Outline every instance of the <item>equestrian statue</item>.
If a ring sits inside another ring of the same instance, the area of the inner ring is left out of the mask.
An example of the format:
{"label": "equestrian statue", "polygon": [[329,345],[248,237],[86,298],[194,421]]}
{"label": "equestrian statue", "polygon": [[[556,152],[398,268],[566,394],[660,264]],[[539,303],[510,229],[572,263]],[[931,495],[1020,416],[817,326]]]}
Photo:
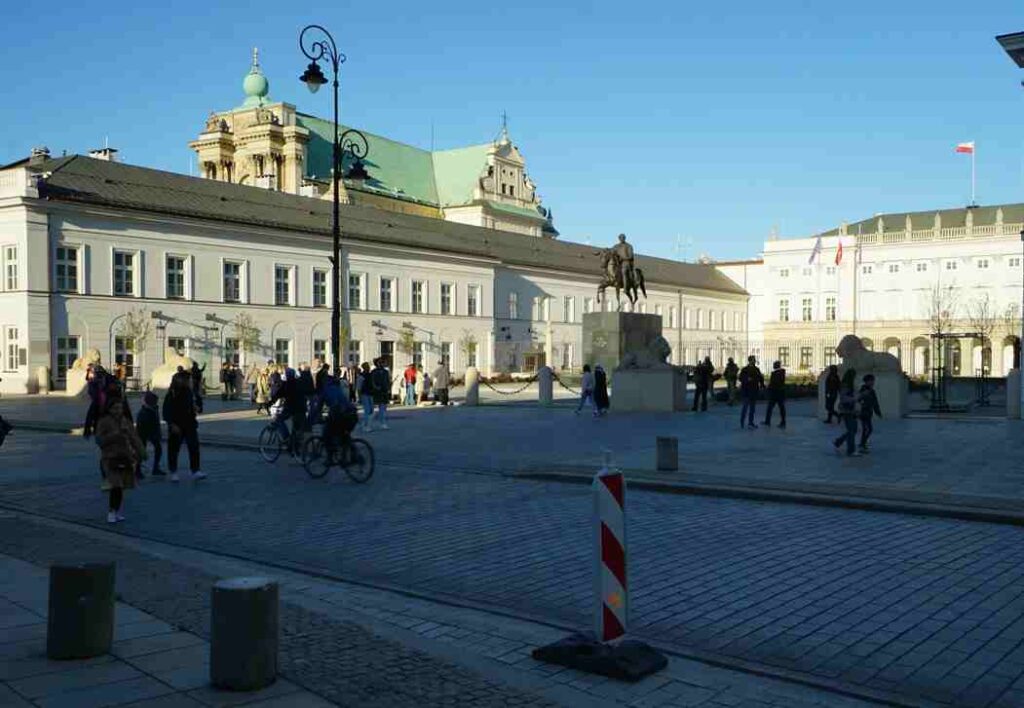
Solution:
{"label": "equestrian statue", "polygon": [[616,295],[616,304],[620,302],[620,293],[624,290],[631,304],[635,305],[641,292],[647,298],[644,276],[642,270],[635,267],[633,247],[627,242],[625,234],[619,234],[617,244],[610,248],[604,249],[595,254],[601,256],[602,279],[597,288],[597,303],[603,302],[606,288],[614,286]]}

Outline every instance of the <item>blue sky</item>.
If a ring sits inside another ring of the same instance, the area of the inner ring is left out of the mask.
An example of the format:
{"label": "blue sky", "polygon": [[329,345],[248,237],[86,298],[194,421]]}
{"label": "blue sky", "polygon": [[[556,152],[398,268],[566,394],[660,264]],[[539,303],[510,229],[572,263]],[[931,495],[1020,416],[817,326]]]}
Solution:
{"label": "blue sky", "polygon": [[5,8],[0,33],[0,162],[16,159],[42,143],[55,152],[84,152],[108,139],[129,162],[182,172],[189,169],[187,142],[198,133],[209,110],[237,106],[252,46],[258,46],[274,99],[296,103],[301,110],[329,116],[329,96],[310,96],[296,78],[305,65],[297,47],[298,30],[310,21],[327,25],[349,57],[343,76],[343,121],[418,146],[441,148],[489,141],[498,131],[501,110],[508,111],[512,136],[527,158],[528,168],[565,239],[607,243],[624,230],[643,252],[674,257],[679,236],[692,242],[687,254],[731,258],[754,256],[774,226],[785,236],[806,235],[880,212],[955,207],[969,200],[969,157],[952,153],[957,141],[977,141],[978,199],[982,204],[1024,200],[1024,78],[992,37],[1024,28],[1020,5],[1004,0],[946,3],[918,0],[835,3],[737,0],[726,5],[688,2],[572,3],[572,8],[546,2],[330,3],[311,13],[285,2],[210,3],[185,0],[157,5],[86,0],[59,8],[24,2]]}

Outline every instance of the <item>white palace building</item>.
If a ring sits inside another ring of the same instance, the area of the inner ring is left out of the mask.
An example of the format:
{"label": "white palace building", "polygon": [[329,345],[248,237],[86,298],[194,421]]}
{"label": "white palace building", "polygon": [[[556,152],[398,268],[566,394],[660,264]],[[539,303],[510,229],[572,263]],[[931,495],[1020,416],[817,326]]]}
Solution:
{"label": "white palace building", "polygon": [[[342,288],[344,361],[357,363],[381,356],[397,367],[413,361],[431,367],[444,358],[456,373],[475,365],[487,374],[533,370],[545,363],[560,371],[582,367],[582,314],[595,310],[599,263],[595,248],[561,239],[518,150],[505,130],[492,142],[448,150],[428,151],[368,133],[367,177],[342,181],[343,270],[338,284],[330,282],[330,124],[271,98],[255,53],[240,106],[211,114],[193,143],[202,177],[186,176],[120,163],[114,149],[54,158],[44,150],[0,168],[0,392],[33,392],[48,384],[60,389],[70,363],[91,348],[105,361],[125,363],[133,380],[143,386],[169,347],[207,364],[208,377],[227,359],[245,365],[270,359],[294,365],[330,356],[330,307],[335,286]],[[1022,280],[1020,235],[1024,204],[878,216],[808,238],[767,241],[762,257],[747,261],[686,263],[637,255],[650,294],[637,310],[660,315],[677,364],[710,354],[717,364],[753,352],[765,363],[778,357],[793,371],[818,371],[831,361],[838,336],[855,331],[872,347],[896,353],[909,373],[924,375],[929,363],[927,295],[937,286],[955,288],[954,329],[969,333],[968,304],[987,293],[996,319],[987,338],[958,340],[951,355],[954,374],[971,375],[983,367],[1000,376],[1012,364],[1019,320]],[[840,242],[845,256],[834,265]]]}

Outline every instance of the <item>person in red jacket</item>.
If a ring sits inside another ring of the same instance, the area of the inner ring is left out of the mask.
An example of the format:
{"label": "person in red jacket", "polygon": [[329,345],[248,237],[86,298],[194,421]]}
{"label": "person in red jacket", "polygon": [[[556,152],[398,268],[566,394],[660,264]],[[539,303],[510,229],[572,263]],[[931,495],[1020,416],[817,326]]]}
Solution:
{"label": "person in red jacket", "polygon": [[416,404],[416,399],[415,388],[417,380],[417,370],[415,364],[410,363],[404,371],[403,378],[405,390],[404,405],[410,406]]}

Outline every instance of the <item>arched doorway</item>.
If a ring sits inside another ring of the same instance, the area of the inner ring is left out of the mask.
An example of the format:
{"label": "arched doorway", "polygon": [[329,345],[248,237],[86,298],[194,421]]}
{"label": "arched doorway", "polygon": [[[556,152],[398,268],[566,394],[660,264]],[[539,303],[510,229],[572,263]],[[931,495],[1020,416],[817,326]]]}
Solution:
{"label": "arched doorway", "polygon": [[918,376],[923,376],[928,374],[930,368],[931,352],[931,344],[928,338],[924,337],[916,337],[912,342],[912,374]]}
{"label": "arched doorway", "polygon": [[961,345],[959,340],[955,339],[945,340],[945,352],[943,357],[944,363],[944,367],[951,376],[962,376],[962,366]]}
{"label": "arched doorway", "polygon": [[899,339],[894,337],[888,337],[883,342],[883,350],[888,353],[896,357],[900,362],[902,367],[902,354],[901,343]]}
{"label": "arched doorway", "polygon": [[1020,361],[1020,338],[1013,335],[1007,335],[1002,342],[1002,352],[1003,374],[1007,374],[1011,369],[1019,367]]}
{"label": "arched doorway", "polygon": [[971,340],[971,369],[968,375],[975,376],[990,376],[992,367],[992,352],[991,341],[986,338],[975,338]]}

